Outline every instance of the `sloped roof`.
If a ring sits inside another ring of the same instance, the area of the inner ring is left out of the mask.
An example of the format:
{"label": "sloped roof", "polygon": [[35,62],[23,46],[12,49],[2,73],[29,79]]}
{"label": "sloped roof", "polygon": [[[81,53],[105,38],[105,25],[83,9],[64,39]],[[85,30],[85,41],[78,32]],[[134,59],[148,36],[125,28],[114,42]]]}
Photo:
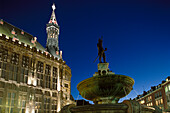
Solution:
{"label": "sloped roof", "polygon": [[[24,31],[23,30],[24,34],[21,34],[22,30],[6,22],[2,20],[0,20],[4,23],[2,24],[0,24],[0,33],[5,35],[11,38],[15,37],[15,39],[16,37],[19,41],[31,46],[31,47],[35,47],[40,50],[43,51],[45,51],[45,49],[37,40],[35,45],[30,41],[33,40],[34,40],[34,36],[33,36],[30,34]],[[13,30],[14,30],[16,35],[15,35],[11,33],[12,31]]]}

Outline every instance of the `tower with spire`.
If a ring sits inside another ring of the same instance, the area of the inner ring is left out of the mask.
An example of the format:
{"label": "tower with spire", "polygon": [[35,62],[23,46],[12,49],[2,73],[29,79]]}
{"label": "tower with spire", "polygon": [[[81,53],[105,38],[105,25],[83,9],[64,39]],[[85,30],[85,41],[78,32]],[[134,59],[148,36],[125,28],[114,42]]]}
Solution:
{"label": "tower with spire", "polygon": [[52,6],[52,10],[53,9],[51,17],[46,27],[47,35],[47,41],[46,45],[47,51],[55,57],[60,58],[61,54],[60,56],[61,52],[59,52],[59,46],[58,42],[59,34],[59,26],[56,19],[55,12],[55,10],[56,8],[54,3]]}

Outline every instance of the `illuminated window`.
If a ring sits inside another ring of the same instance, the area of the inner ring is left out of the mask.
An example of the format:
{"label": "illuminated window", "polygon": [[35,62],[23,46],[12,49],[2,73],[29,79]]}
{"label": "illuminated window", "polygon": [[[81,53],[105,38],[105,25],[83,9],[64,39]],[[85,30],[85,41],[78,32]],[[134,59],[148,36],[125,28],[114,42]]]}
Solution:
{"label": "illuminated window", "polygon": [[170,85],[168,85],[168,91],[170,91]]}
{"label": "illuminated window", "polygon": [[146,102],[143,100],[141,100],[140,103],[143,104]]}
{"label": "illuminated window", "polygon": [[156,100],[156,104],[158,107],[158,100]]}
{"label": "illuminated window", "polygon": [[161,104],[163,104],[163,99],[161,99]]}
{"label": "illuminated window", "polygon": [[20,92],[19,97],[18,103],[19,113],[25,113],[26,107],[26,101],[27,95],[22,93],[21,94]]}
{"label": "illuminated window", "polygon": [[168,92],[168,87],[166,85],[165,90],[165,92]]}

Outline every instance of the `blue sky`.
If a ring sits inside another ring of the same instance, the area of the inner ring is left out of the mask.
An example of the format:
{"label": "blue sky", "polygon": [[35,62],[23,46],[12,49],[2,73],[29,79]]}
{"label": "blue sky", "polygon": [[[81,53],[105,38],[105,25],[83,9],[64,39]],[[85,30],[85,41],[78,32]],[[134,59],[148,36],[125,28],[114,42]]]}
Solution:
{"label": "blue sky", "polygon": [[2,0],[2,3],[0,11],[0,18],[29,33],[38,38],[37,40],[45,47],[47,35],[46,34],[46,25],[50,18],[52,11],[51,6],[53,2],[57,5],[56,14],[58,23],[60,26],[59,47],[63,52],[63,57],[67,64],[72,70],[71,92],[74,98],[76,99],[79,93],[76,87],[79,82],[92,76],[97,70],[97,65],[98,61],[94,63],[93,62],[97,56],[97,42],[99,37],[103,36],[104,47],[108,48],[106,55],[106,61],[109,62],[109,69],[118,74],[123,74],[132,77],[135,81],[134,90],[126,97],[124,99],[136,97],[137,93],[142,94],[143,90],[149,90],[151,86],[157,85],[170,74],[170,6],[170,0],[96,0],[31,0],[27,1],[17,0]]}

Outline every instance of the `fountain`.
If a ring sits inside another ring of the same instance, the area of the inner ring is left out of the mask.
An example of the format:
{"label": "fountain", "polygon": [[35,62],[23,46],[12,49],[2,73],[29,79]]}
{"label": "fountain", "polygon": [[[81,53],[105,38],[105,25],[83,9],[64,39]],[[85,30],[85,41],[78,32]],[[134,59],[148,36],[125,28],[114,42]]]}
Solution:
{"label": "fountain", "polygon": [[[152,107],[148,107],[144,105],[140,105],[138,101],[132,100],[125,100],[121,103],[118,103],[119,99],[129,94],[133,88],[132,88],[134,84],[134,80],[131,77],[123,75],[116,74],[110,71],[108,67],[109,67],[109,63],[106,62],[105,56],[105,52],[108,48],[103,49],[102,43],[102,39],[99,39],[99,41],[97,45],[98,49],[98,57],[95,59],[99,58],[100,63],[98,63],[98,72],[95,72],[92,77],[84,80],[77,85],[77,88],[83,98],[93,101],[94,105],[86,105],[82,106],[68,105],[63,108],[60,112],[63,113],[159,113]],[[103,58],[103,62],[102,63],[101,58]]]}

